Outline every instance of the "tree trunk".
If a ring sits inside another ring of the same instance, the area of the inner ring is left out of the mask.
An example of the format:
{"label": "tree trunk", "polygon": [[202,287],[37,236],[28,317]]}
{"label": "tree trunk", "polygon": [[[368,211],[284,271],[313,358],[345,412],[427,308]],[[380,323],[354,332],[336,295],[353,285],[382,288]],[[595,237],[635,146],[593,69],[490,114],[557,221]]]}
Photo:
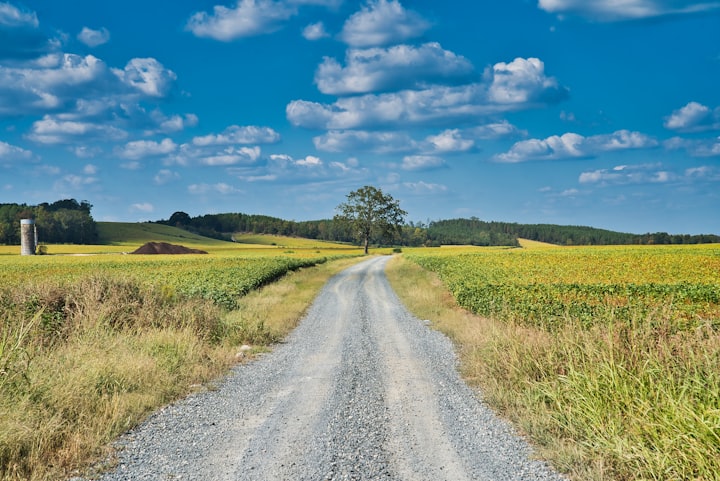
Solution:
{"label": "tree trunk", "polygon": [[367,255],[369,251],[369,237],[365,237],[364,242],[364,254]]}

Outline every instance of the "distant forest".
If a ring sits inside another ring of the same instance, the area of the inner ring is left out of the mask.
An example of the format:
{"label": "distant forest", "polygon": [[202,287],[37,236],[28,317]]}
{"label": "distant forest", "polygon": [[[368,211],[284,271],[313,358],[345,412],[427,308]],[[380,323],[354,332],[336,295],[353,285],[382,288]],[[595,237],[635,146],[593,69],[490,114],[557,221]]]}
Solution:
{"label": "distant forest", "polygon": [[20,219],[34,219],[38,233],[38,237],[41,244],[90,244],[97,243],[98,239],[97,226],[91,215],[92,205],[85,201],[79,202],[74,199],[64,199],[51,204],[45,203],[34,206],[23,204],[0,204],[0,244],[13,245],[20,245]]}
{"label": "distant forest", "polygon": [[[523,224],[500,222],[487,222],[475,218],[432,221],[427,223],[409,223],[403,226],[401,236],[394,240],[391,244],[406,246],[472,245],[481,246],[519,246],[518,238],[522,238],[560,245],[684,244],[720,243],[720,235],[671,235],[666,233],[638,234],[622,233],[582,226],[565,226],[546,224]],[[35,219],[40,243],[75,244],[90,244],[98,242],[97,226],[91,214],[92,205],[85,201],[66,199],[50,203],[44,203],[34,206],[23,204],[0,204],[0,244],[20,245],[20,220],[26,218]],[[183,212],[176,212],[167,220],[161,220],[156,223],[178,227],[208,237],[230,240],[233,233],[243,232],[292,236],[339,242],[353,242],[352,232],[331,220],[301,221],[290,221],[268,216],[237,213],[211,214],[193,217]]]}
{"label": "distant forest", "polygon": [[[672,235],[665,233],[631,234],[580,226],[565,226],[546,224],[523,224],[500,222],[486,222],[475,218],[432,221],[428,223],[409,223],[402,227],[402,237],[395,240],[396,244],[408,246],[470,245],[485,246],[519,246],[518,238],[522,238],[559,245],[614,245],[637,244],[691,244],[720,242],[720,235]],[[243,232],[292,236],[339,242],[353,242],[352,233],[330,220],[305,221],[297,222],[268,216],[237,213],[211,214],[193,217],[183,212],[176,212],[167,220],[161,220],[156,222],[181,228],[208,237],[230,240],[232,233]]]}

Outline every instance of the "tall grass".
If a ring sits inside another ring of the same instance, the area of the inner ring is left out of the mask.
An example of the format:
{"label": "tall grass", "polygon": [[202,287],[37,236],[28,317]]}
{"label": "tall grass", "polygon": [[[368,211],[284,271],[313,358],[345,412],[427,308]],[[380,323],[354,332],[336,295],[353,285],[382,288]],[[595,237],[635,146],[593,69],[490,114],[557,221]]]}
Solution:
{"label": "tall grass", "polygon": [[702,323],[692,330],[679,330],[666,310],[659,309],[617,320],[611,305],[591,327],[570,317],[551,333],[518,319],[509,311],[491,318],[475,316],[459,308],[447,290],[435,276],[400,258],[388,269],[391,281],[403,300],[418,316],[431,319],[458,344],[463,373],[470,382],[480,387],[486,400],[532,438],[542,456],[577,480],[720,480],[720,335],[716,324]]}
{"label": "tall grass", "polygon": [[61,285],[51,281],[0,290],[0,467],[0,480],[38,480],[61,479],[85,471],[92,461],[107,459],[110,442],[159,407],[211,382],[238,360],[238,345],[249,344],[261,350],[290,332],[328,276],[357,259],[347,259],[291,273],[277,283],[266,286],[262,292],[252,292],[238,301],[238,311],[228,312],[208,300],[179,296],[172,292],[123,276],[89,276]]}

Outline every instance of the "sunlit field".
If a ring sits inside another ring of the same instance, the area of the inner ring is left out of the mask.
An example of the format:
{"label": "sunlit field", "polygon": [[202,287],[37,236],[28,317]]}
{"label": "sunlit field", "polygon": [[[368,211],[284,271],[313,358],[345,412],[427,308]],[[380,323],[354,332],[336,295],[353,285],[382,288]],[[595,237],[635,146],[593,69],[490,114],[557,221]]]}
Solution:
{"label": "sunlit field", "polygon": [[[405,249],[403,257],[436,274],[459,305],[478,315],[474,320],[445,325],[441,317],[437,324],[461,344],[464,374],[483,388],[490,403],[513,419],[545,449],[544,454],[577,479],[620,480],[649,479],[720,479],[720,245],[596,247],[533,247],[522,249],[469,248]],[[411,277],[410,270],[399,277]]]}
{"label": "sunlit field", "polygon": [[[237,348],[245,343],[260,351],[287,334],[330,274],[358,258],[362,250],[353,246],[335,245],[287,238],[255,236],[258,245],[218,241],[197,236],[164,225],[109,225],[114,245],[45,245],[47,255],[21,256],[19,246],[0,246],[0,469],[0,479],[63,479],[102,453],[105,445],[144,417],[149,412],[215,378],[236,361]],[[170,255],[135,255],[127,254],[149,240],[169,242],[207,251],[208,254]]]}

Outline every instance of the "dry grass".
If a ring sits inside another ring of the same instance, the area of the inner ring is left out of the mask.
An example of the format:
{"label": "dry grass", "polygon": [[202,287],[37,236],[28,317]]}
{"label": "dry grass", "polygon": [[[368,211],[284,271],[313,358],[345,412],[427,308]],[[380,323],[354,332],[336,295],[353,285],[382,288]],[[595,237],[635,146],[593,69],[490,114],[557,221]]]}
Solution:
{"label": "dry grass", "polygon": [[172,298],[130,279],[89,277],[64,286],[47,283],[6,290],[0,294],[0,399],[0,480],[39,480],[60,479],[85,470],[95,461],[107,457],[110,442],[159,407],[188,393],[222,374],[236,361],[237,346],[250,343],[257,350],[267,349],[272,341],[282,338],[293,328],[326,280],[341,269],[361,259],[357,258],[326,263],[320,266],[291,273],[279,281],[242,298],[238,312],[227,313],[205,300]]}
{"label": "dry grass", "polygon": [[664,311],[653,312],[650,318],[635,318],[632,323],[614,321],[609,317],[588,330],[570,318],[562,328],[550,334],[543,330],[512,322],[510,316],[491,319],[472,315],[460,308],[436,276],[401,258],[397,258],[389,265],[388,275],[399,296],[418,317],[432,320],[434,326],[449,336],[459,348],[462,372],[471,384],[480,388],[486,401],[531,438],[539,454],[575,479],[600,481],[648,479],[671,479],[720,480],[720,334],[711,324],[689,332],[678,332]]}

